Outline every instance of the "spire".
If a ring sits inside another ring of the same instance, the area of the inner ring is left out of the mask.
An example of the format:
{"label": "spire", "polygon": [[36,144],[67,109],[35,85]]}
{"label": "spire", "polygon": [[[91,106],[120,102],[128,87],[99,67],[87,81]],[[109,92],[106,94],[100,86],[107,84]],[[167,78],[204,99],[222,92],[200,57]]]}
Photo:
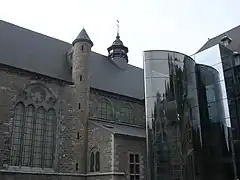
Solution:
{"label": "spire", "polygon": [[86,42],[90,43],[91,46],[93,46],[93,43],[89,37],[85,29],[83,28],[77,37],[73,42],[72,44],[74,45],[76,42]]}

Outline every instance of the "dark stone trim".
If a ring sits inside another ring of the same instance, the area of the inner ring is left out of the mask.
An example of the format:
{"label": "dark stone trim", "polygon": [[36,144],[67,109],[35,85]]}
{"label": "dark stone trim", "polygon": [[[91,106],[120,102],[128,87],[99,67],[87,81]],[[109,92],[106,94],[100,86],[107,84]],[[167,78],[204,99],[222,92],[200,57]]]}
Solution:
{"label": "dark stone trim", "polygon": [[[18,75],[23,76],[31,77],[33,81],[34,80],[40,80],[40,79],[46,82],[49,81],[55,82],[54,81],[63,86],[66,85],[73,85],[73,82],[67,81],[59,78],[59,79],[45,75],[33,72],[26,70],[25,70],[11,66],[3,64],[0,64],[0,70],[3,71],[14,74]],[[33,77],[34,75],[34,79]]]}
{"label": "dark stone trim", "polygon": [[126,96],[119,94],[106,91],[94,88],[91,87],[90,90],[91,93],[106,97],[114,99],[122,100],[127,102],[140,104],[141,105],[145,105],[144,99],[142,99],[142,100]]}

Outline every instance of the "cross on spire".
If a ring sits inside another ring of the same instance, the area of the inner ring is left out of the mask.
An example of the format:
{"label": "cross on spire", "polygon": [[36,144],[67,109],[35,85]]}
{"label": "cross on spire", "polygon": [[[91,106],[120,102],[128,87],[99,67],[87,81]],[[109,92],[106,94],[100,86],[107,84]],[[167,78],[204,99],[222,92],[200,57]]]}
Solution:
{"label": "cross on spire", "polygon": [[119,33],[119,20],[117,20],[117,38],[120,38]]}

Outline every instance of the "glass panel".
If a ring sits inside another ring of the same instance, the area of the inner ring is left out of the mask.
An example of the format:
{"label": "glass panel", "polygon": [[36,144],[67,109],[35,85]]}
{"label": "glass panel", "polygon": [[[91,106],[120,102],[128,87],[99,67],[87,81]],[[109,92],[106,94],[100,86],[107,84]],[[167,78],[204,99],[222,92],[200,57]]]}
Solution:
{"label": "glass panel", "polygon": [[39,107],[41,108],[38,108],[36,116],[35,125],[34,141],[34,145],[33,147],[34,151],[33,156],[33,166],[36,167],[42,167],[43,143],[44,137],[43,139],[44,133],[45,115],[45,111],[43,107]]}
{"label": "glass panel", "polygon": [[135,172],[136,174],[140,174],[140,165],[136,164],[135,167]]}
{"label": "glass panel", "polygon": [[52,167],[53,160],[54,144],[55,135],[54,128],[56,125],[56,114],[54,110],[52,109],[51,108],[48,112],[47,119],[45,124],[44,133],[44,159],[45,163],[44,166],[49,168]]}
{"label": "glass panel", "polygon": [[130,180],[135,180],[135,176],[134,175],[130,175]]}
{"label": "glass panel", "polygon": [[18,103],[15,107],[14,114],[13,124],[12,133],[12,138],[11,155],[11,164],[15,166],[19,165],[19,159],[21,156],[20,145],[21,145],[22,127],[24,119],[24,110],[25,112],[24,105],[22,103]]}
{"label": "glass panel", "polygon": [[92,152],[90,156],[90,172],[94,172],[94,153]]}
{"label": "glass panel", "polygon": [[134,154],[130,154],[130,163],[134,163]]}
{"label": "glass panel", "polygon": [[[204,180],[219,179],[219,177],[224,177],[224,179],[233,179],[231,163],[232,159],[231,148],[228,136],[230,124],[227,94],[224,77],[223,68],[221,61],[220,45],[217,45],[203,52],[193,55],[193,59],[180,53],[169,51],[148,51],[144,52],[144,73],[146,110],[147,142],[148,177],[145,179],[157,179],[159,178],[163,180],[176,179],[190,180],[195,179]],[[193,152],[194,162],[189,162],[189,155]],[[181,168],[171,171],[173,164]],[[231,111],[233,115],[236,112]],[[224,169],[229,167],[229,170]],[[198,64],[195,63],[194,58]]]}
{"label": "glass panel", "polygon": [[134,168],[134,164],[130,164],[130,174],[134,174],[135,173]]}
{"label": "glass panel", "polygon": [[30,166],[31,155],[32,143],[33,128],[35,112],[34,107],[35,106],[31,105],[27,107],[26,114],[26,118],[24,126],[24,131],[23,144],[22,161],[21,165],[24,166]]}
{"label": "glass panel", "polygon": [[95,157],[96,155],[96,164],[95,168],[97,172],[100,171],[100,155],[98,151],[97,150]]}
{"label": "glass panel", "polygon": [[139,155],[137,154],[135,154],[135,162],[138,163],[139,163]]}
{"label": "glass panel", "polygon": [[138,176],[137,174],[135,177],[135,180],[139,180],[140,178],[139,174]]}

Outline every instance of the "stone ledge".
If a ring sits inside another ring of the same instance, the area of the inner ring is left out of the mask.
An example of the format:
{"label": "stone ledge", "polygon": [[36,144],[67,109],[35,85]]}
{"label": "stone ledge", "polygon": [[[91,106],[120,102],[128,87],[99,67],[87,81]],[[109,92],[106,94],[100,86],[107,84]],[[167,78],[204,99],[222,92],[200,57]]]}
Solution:
{"label": "stone ledge", "polygon": [[92,176],[101,176],[112,175],[123,176],[126,174],[123,172],[104,172],[100,173],[89,173],[85,175],[89,177]]}
{"label": "stone ledge", "polygon": [[105,176],[112,175],[119,176],[123,176],[126,174],[123,172],[111,172],[95,173],[82,174],[74,173],[62,173],[58,172],[60,173],[54,172],[47,172],[43,170],[41,171],[34,171],[36,172],[32,171],[31,172],[24,170],[26,171],[22,170],[23,171],[19,170],[6,170],[0,169],[0,173],[12,173],[29,174],[33,174],[50,175],[67,176],[79,176],[83,177],[84,175],[84,177],[99,176]]}

